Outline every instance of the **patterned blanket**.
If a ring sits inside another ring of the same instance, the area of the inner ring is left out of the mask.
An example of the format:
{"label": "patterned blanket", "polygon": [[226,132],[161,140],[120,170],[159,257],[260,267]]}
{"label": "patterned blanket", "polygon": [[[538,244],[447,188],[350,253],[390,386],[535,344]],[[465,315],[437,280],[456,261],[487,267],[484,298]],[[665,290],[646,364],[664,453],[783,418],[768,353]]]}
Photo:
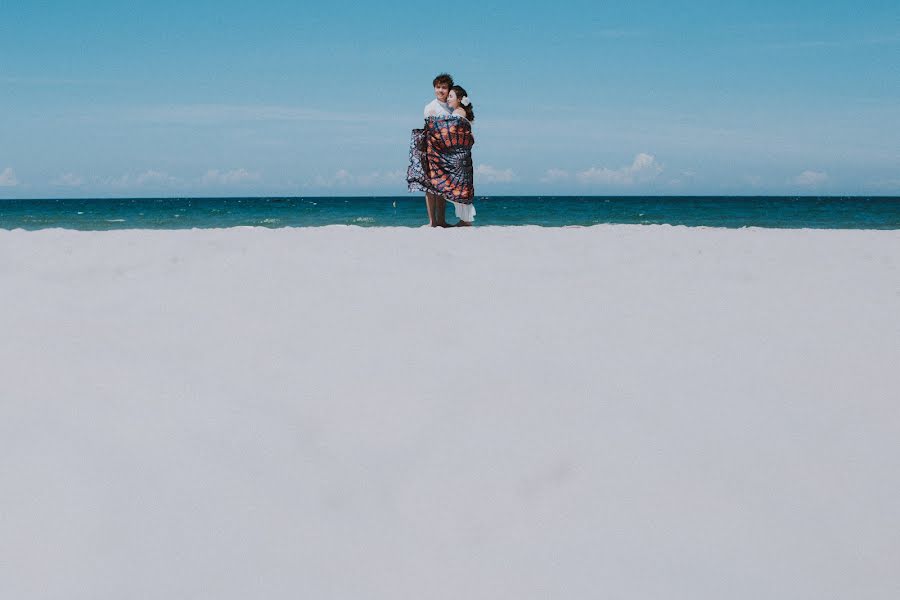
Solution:
{"label": "patterned blanket", "polygon": [[457,116],[427,117],[424,129],[413,129],[410,148],[410,164],[407,175],[408,191],[425,191],[459,203],[470,204],[474,198],[473,166],[471,152],[474,140],[470,123],[464,118]]}

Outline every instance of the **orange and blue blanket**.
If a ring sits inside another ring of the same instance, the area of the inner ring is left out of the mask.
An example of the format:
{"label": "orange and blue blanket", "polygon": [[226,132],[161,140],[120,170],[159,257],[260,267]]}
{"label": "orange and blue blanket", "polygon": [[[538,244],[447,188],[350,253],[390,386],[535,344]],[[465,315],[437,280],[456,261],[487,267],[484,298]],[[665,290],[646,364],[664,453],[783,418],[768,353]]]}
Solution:
{"label": "orange and blue blanket", "polygon": [[471,150],[474,144],[474,139],[469,121],[462,117],[453,115],[427,118],[423,129],[413,129],[410,148],[410,164],[407,175],[408,191],[422,191],[431,193],[452,201],[464,204],[471,204],[474,198],[474,180]]}

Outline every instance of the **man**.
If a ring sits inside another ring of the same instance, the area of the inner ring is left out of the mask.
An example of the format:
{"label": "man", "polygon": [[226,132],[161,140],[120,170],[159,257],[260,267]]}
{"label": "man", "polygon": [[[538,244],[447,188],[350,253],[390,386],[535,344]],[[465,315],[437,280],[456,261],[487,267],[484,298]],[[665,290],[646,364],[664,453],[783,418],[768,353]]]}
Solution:
{"label": "man", "polygon": [[[447,101],[450,89],[454,86],[453,78],[449,74],[443,73],[434,78],[433,83],[435,99],[425,106],[424,115],[426,119],[431,116],[448,116],[452,114]],[[448,227],[445,218],[446,200],[439,196],[426,192],[426,204],[429,220],[429,225],[433,227]]]}

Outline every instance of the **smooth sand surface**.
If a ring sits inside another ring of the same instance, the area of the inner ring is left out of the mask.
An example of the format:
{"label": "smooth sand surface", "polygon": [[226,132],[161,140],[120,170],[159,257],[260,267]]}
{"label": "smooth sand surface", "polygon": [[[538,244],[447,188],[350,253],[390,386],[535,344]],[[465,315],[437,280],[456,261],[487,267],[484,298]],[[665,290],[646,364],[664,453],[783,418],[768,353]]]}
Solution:
{"label": "smooth sand surface", "polygon": [[691,599],[897,599],[900,586],[900,231],[721,229],[619,225],[584,228],[359,229],[355,228],[81,232],[62,230],[0,232],[0,597],[11,599],[491,599],[552,598]]}

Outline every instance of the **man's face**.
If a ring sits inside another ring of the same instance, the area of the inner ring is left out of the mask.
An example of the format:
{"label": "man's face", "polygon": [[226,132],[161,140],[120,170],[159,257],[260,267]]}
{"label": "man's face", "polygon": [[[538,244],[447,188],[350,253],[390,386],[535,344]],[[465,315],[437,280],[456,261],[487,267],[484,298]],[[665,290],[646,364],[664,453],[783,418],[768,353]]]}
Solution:
{"label": "man's face", "polygon": [[442,102],[446,102],[449,92],[449,86],[446,84],[437,84],[434,88],[435,92],[435,96],[438,101]]}

